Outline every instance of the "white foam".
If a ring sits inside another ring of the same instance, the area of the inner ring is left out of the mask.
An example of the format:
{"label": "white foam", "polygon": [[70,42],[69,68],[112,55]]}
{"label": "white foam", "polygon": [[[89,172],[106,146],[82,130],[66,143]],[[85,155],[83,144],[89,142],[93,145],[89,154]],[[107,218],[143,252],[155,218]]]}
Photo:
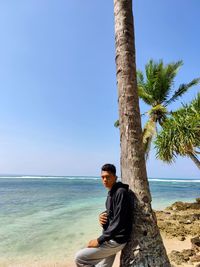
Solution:
{"label": "white foam", "polygon": [[[89,176],[37,176],[25,175],[23,176],[0,176],[0,179],[37,179],[59,179],[76,180],[99,180],[102,178],[98,177],[94,176],[95,177]],[[200,179],[175,179],[155,178],[149,178],[148,180],[151,182],[164,182],[189,183],[200,183]],[[118,178],[119,181],[122,179]]]}
{"label": "white foam", "polygon": [[158,182],[174,182],[189,183],[200,183],[200,180],[198,179],[186,179],[188,180],[184,179],[163,179],[159,178],[161,179],[154,178],[150,178],[149,181]]}
{"label": "white foam", "polygon": [[0,179],[8,179],[6,178],[11,179],[59,179],[76,180],[100,180],[100,177],[95,177],[79,176],[0,176]]}

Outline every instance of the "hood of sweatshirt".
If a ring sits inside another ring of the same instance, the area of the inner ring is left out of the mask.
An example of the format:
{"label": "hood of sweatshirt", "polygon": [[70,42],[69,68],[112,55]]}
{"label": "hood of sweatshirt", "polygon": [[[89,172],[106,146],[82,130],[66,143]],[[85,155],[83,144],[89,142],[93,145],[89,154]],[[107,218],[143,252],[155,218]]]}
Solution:
{"label": "hood of sweatshirt", "polygon": [[128,192],[129,188],[129,185],[127,184],[125,184],[121,182],[116,182],[112,187],[110,191],[109,190],[109,195],[112,195],[115,191],[116,193],[117,189],[122,188],[126,189]]}

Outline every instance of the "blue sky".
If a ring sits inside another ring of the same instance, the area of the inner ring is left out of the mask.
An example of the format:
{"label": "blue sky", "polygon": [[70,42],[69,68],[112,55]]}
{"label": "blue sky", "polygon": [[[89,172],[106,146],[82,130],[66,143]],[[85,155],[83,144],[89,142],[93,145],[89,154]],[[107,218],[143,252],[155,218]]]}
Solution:
{"label": "blue sky", "polygon": [[[14,1],[0,1],[0,31],[1,35],[0,50],[0,83],[1,87],[0,108],[0,174],[85,175],[99,175],[101,165],[107,162],[113,162],[119,168],[120,147],[119,140],[119,130],[113,127],[114,122],[118,119],[117,94],[115,68],[113,1],[104,0],[99,1],[89,0],[58,1],[48,0],[24,0]],[[146,62],[151,58],[158,60],[162,58],[166,63],[183,59],[184,65],[177,76],[175,87],[179,84],[200,76],[199,61],[199,53],[200,41],[199,28],[200,4],[199,0],[154,1],[140,0],[134,0],[134,8],[137,62],[137,68],[143,69]],[[147,165],[149,177],[158,177],[199,178],[199,172],[194,164],[188,159],[178,158],[175,164],[168,165],[156,160],[153,149]],[[197,93],[200,87],[195,87],[182,98],[182,102],[189,102]],[[141,112],[147,111],[147,107],[141,103]],[[177,108],[181,103],[175,103],[170,108]]]}

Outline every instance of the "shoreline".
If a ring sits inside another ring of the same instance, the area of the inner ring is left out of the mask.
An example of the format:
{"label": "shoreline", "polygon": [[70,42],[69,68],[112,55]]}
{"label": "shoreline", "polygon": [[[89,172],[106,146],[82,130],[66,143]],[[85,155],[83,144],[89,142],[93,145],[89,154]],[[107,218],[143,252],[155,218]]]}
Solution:
{"label": "shoreline", "polygon": [[[195,248],[197,250],[194,255],[184,256],[195,247],[193,245],[191,242],[191,238],[195,237],[199,237],[200,241],[200,199],[196,199],[196,202],[192,203],[180,202],[176,202],[169,207],[162,210],[156,211],[157,221],[166,250],[171,262],[173,267],[193,267],[197,266],[200,262],[200,246]],[[18,262],[15,262],[3,259],[0,259],[0,267],[75,267],[75,263],[68,259],[63,259],[58,261],[53,259],[45,261],[43,260],[33,260],[29,259],[22,263]],[[119,265],[120,254],[119,252],[112,267],[118,267]],[[193,261],[195,256],[199,257],[198,260]],[[181,253],[182,260],[177,253]],[[176,253],[175,257],[173,253]],[[172,251],[179,251],[175,252]]]}

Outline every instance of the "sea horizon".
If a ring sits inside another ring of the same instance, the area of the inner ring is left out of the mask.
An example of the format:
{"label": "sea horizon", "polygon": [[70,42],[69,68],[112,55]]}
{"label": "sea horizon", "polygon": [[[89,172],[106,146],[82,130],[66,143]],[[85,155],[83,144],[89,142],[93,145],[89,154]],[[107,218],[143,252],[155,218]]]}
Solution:
{"label": "sea horizon", "polygon": [[[31,174],[0,174],[0,178],[28,178],[36,178],[34,179],[41,178],[72,178],[77,179],[75,178],[97,179],[101,179],[101,177],[97,175],[49,175]],[[192,181],[192,180],[196,181],[200,181],[200,177],[198,178],[193,178],[189,177],[185,178],[179,177],[148,177],[148,180],[160,180],[158,179],[165,180],[171,180],[169,181],[176,180],[181,180],[185,181],[188,180]],[[121,180],[121,177],[118,176],[118,179]]]}

